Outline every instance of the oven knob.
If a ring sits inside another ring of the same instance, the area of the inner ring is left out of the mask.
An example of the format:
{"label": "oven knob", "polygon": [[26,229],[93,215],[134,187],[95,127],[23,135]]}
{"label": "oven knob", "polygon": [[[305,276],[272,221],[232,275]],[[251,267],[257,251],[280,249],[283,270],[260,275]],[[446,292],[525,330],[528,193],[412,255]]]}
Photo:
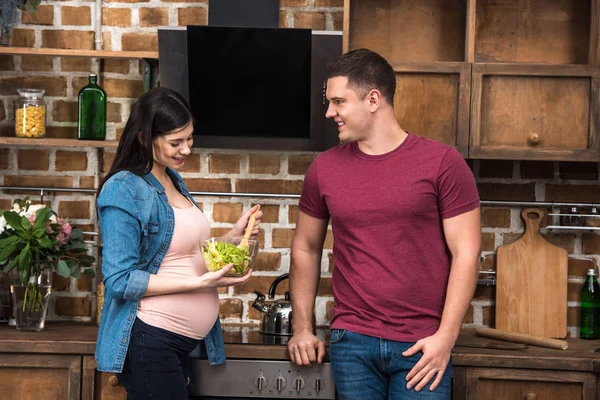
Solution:
{"label": "oven knob", "polygon": [[298,377],[294,379],[294,387],[297,392],[299,392],[304,388],[305,384],[304,380],[300,377]]}
{"label": "oven knob", "polygon": [[267,381],[265,377],[261,375],[255,381],[255,385],[258,389],[260,391],[267,385]]}
{"label": "oven knob", "polygon": [[313,383],[313,386],[317,394],[318,393],[321,391],[323,384],[322,386],[322,382],[320,378],[316,378]]}
{"label": "oven knob", "polygon": [[286,384],[286,383],[285,379],[281,376],[280,375],[277,379],[276,377],[276,387],[279,392],[280,392],[285,388]]}

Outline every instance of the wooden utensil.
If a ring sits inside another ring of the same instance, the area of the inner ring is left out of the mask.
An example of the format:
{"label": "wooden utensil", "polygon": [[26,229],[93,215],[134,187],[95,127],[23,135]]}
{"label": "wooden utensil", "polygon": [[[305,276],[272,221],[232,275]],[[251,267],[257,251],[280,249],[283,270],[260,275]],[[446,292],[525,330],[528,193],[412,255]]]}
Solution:
{"label": "wooden utensil", "polygon": [[243,237],[238,246],[239,247],[243,247],[243,246],[247,247],[249,246],[249,242],[248,241],[250,236],[251,236],[255,223],[256,215],[260,209],[260,205],[258,205],[258,207],[256,211],[250,216],[246,229],[245,233]]}
{"label": "wooden utensil", "polygon": [[504,331],[498,329],[486,328],[476,328],[475,331],[477,335],[516,343],[520,343],[562,350],[566,350],[568,348],[568,344],[566,341],[537,336]]}
{"label": "wooden utensil", "polygon": [[501,330],[544,337],[563,338],[567,336],[567,251],[546,241],[539,232],[540,223],[544,215],[544,211],[531,208],[523,210],[521,214],[526,224],[525,234],[514,243],[500,246],[497,252],[496,311],[496,328]]}

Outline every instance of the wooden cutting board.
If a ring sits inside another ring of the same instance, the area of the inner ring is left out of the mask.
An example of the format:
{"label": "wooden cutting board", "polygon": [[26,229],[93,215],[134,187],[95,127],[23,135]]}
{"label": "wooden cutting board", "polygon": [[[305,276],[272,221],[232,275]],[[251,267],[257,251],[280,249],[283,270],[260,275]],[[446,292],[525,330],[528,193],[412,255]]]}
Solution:
{"label": "wooden cutting board", "polygon": [[497,249],[496,308],[496,328],[507,331],[554,338],[564,338],[567,334],[567,268],[568,258],[566,249],[555,246],[544,239],[539,232],[540,224],[544,216],[544,211],[532,208],[523,210],[521,214],[526,224],[525,234],[514,243],[501,246]]}

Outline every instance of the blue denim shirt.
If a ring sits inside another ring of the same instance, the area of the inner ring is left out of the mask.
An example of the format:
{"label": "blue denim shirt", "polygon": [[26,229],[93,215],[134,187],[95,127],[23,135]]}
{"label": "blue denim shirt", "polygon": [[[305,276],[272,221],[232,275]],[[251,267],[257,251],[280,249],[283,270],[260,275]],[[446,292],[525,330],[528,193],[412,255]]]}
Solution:
{"label": "blue denim shirt", "polygon": [[[151,173],[142,177],[127,171],[121,171],[111,177],[104,185],[97,201],[100,228],[103,240],[102,267],[105,288],[104,301],[97,341],[95,357],[100,371],[117,373],[122,371],[128,348],[132,326],[136,317],[138,304],[146,291],[150,274],[156,274],[163,260],[172,239],[174,227],[174,212],[169,204],[163,187]],[[204,340],[208,359],[211,364],[220,364],[226,361],[222,334],[219,317],[215,324]],[[167,169],[168,173],[184,195],[194,202],[179,174],[173,170]]]}

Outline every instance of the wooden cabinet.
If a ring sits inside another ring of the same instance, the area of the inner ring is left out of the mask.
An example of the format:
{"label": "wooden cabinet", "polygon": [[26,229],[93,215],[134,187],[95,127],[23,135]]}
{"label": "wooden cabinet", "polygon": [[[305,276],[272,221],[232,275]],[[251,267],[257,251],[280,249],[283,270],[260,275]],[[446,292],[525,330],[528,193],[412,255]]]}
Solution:
{"label": "wooden cabinet", "polygon": [[465,157],[485,159],[515,159],[600,161],[598,89],[599,59],[598,43],[600,0],[385,0],[346,0],[344,26],[344,51],[360,48],[370,48],[386,58],[397,73],[397,91],[394,101],[395,114],[403,129],[455,146]]}
{"label": "wooden cabinet", "polygon": [[496,368],[469,368],[459,367],[454,369],[454,390],[453,399],[479,400],[596,400],[596,375],[590,372],[555,371],[541,370],[531,370]]}

